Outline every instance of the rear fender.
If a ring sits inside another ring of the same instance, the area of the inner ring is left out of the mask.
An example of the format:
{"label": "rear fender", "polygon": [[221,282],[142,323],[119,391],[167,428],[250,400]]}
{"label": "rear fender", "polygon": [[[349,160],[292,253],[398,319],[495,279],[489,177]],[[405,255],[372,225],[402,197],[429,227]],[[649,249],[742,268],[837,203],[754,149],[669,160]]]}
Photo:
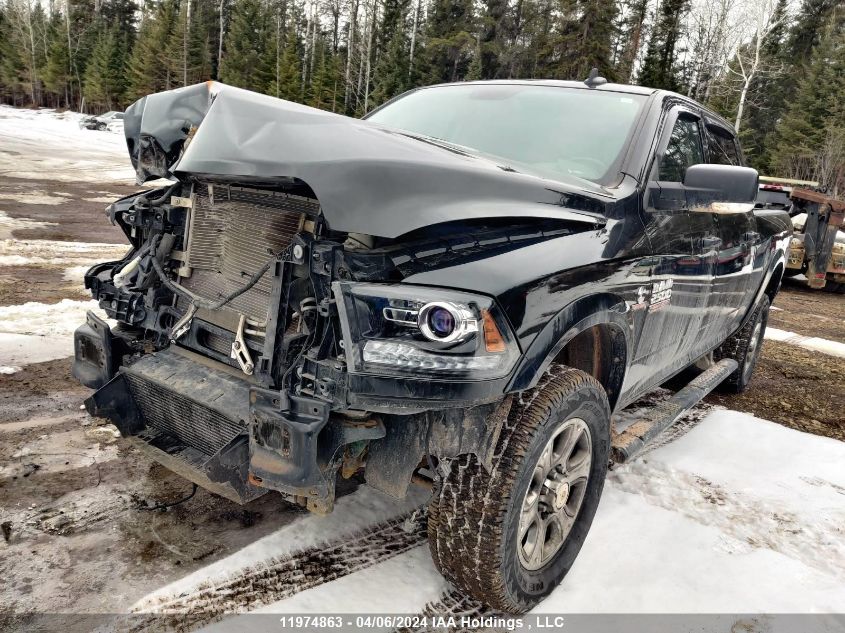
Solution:
{"label": "rear fender", "polygon": [[[764,295],[768,295],[772,302],[780,286],[786,266],[786,249],[785,244],[788,244],[789,236],[784,240],[774,240],[775,248],[774,255],[771,260],[767,271],[763,278],[762,282],[755,295],[754,300],[750,305],[737,331],[746,325],[749,320],[754,314]],[[784,241],[784,245],[780,244]]]}

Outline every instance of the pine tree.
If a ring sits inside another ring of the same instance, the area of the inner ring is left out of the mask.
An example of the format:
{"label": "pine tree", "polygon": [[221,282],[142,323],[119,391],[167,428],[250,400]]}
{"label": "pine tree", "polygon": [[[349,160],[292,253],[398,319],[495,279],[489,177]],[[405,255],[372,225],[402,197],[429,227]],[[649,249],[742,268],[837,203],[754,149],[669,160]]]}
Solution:
{"label": "pine tree", "polygon": [[295,29],[292,25],[285,38],[285,47],[280,60],[277,84],[275,78],[271,81],[267,90],[268,94],[276,95],[280,98],[297,102],[302,101],[302,86],[301,82],[302,66],[298,50],[298,41]]}
{"label": "pine tree", "polygon": [[272,56],[269,44],[272,31],[271,17],[264,2],[260,0],[240,0],[233,6],[229,25],[224,44],[224,55],[221,63],[220,74],[221,81],[236,86],[265,93],[272,79]]}
{"label": "pine tree", "polygon": [[493,79],[503,75],[502,58],[507,52],[506,27],[508,17],[508,0],[483,0],[483,11],[480,17],[480,33],[476,47],[477,51],[473,58],[468,76],[472,79]]}
{"label": "pine tree", "polygon": [[21,57],[21,52],[15,41],[14,31],[9,17],[10,9],[4,6],[0,16],[0,84],[7,96],[15,105],[19,105],[19,100],[25,89],[24,63]]}
{"label": "pine tree", "polygon": [[616,80],[616,72],[611,62],[612,43],[615,33],[616,7],[613,0],[571,0],[564,3],[565,9],[561,11],[558,23],[560,54],[556,76],[563,79],[585,79],[593,67],[598,68],[601,75],[611,80]]}
{"label": "pine tree", "polygon": [[[740,134],[744,152],[749,163],[760,171],[767,172],[771,170],[770,159],[772,136],[777,122],[784,109],[778,105],[784,103],[771,97],[780,93],[784,80],[784,71],[761,74],[751,85],[747,121]],[[784,46],[786,34],[786,25],[782,21],[766,39],[762,48],[764,65],[774,68],[782,64]],[[787,0],[779,0],[775,13],[775,19],[782,19],[787,9]]]}
{"label": "pine tree", "polygon": [[621,32],[620,36],[621,50],[616,71],[620,82],[633,82],[634,66],[643,46],[645,23],[649,4],[648,0],[634,0],[629,7],[629,13],[621,24]]}
{"label": "pine tree", "polygon": [[690,0],[663,0],[659,7],[654,26],[652,30],[643,64],[638,76],[638,84],[651,87],[677,91],[682,89],[677,63],[678,49],[678,43],[681,39],[681,32],[684,18],[689,9]]}
{"label": "pine tree", "polygon": [[84,95],[89,102],[96,107],[107,109],[117,108],[123,101],[123,97],[126,86],[126,58],[124,53],[126,49],[124,41],[125,35],[121,33],[118,26],[112,26],[103,30],[98,39],[86,68],[84,82]]}
{"label": "pine tree", "polygon": [[70,57],[67,41],[64,33],[57,29],[52,34],[48,55],[42,74],[46,89],[58,95],[66,107],[71,107],[71,85],[72,79]]}
{"label": "pine tree", "polygon": [[405,91],[409,86],[409,43],[408,38],[403,28],[395,28],[387,49],[377,63],[372,97],[374,105],[379,105]]}
{"label": "pine tree", "polygon": [[782,175],[813,177],[817,170],[817,162],[829,137],[845,127],[845,121],[842,117],[842,96],[845,92],[845,11],[832,13],[818,45],[812,51],[810,61],[798,83],[794,96],[776,130],[777,145],[772,159],[774,165]]}
{"label": "pine tree", "polygon": [[338,56],[333,54],[331,42],[322,37],[317,40],[315,55],[316,59],[316,68],[309,87],[307,104],[313,107],[335,112],[343,105],[339,100],[342,81]]}
{"label": "pine tree", "polygon": [[173,76],[172,63],[169,56],[168,44],[171,40],[174,26],[178,19],[178,3],[174,0],[161,0],[144,19],[128,63],[128,91],[130,99],[135,99],[148,94],[177,87],[177,78]]}
{"label": "pine tree", "polygon": [[473,35],[474,29],[473,4],[471,0],[433,0],[430,6],[426,32],[426,42],[424,63],[425,67],[424,75],[427,83],[434,83],[458,81],[465,78],[473,51],[476,46],[476,39]]}

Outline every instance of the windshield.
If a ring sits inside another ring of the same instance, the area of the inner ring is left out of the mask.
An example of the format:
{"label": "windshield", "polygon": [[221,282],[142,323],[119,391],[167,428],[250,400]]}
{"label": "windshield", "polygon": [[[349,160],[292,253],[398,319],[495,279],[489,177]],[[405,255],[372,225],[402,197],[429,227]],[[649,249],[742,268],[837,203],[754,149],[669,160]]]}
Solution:
{"label": "windshield", "polygon": [[601,182],[614,171],[626,142],[646,98],[642,95],[572,88],[515,84],[467,84],[421,89],[399,99],[372,114],[367,120],[413,133],[432,137],[502,158],[510,168],[553,179],[569,175]]}

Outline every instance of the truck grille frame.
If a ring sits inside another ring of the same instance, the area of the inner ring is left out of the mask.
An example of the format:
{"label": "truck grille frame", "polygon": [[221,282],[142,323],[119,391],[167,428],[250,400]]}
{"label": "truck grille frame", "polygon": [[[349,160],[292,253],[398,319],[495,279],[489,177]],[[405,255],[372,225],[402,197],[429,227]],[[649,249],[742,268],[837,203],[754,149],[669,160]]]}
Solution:
{"label": "truck grille frame", "polygon": [[[313,220],[318,217],[320,208],[317,200],[276,191],[224,184],[194,183],[191,195],[192,205],[179,283],[187,289],[208,300],[217,300],[240,288],[274,256],[285,252],[301,232],[313,229]],[[279,343],[286,329],[291,265],[278,260],[252,288],[217,311],[200,309],[193,321],[191,330],[179,340],[179,344],[230,366],[238,367],[230,352],[241,315],[245,315],[247,328],[256,333],[244,335],[255,365],[254,374],[265,387],[273,383],[279,372]],[[183,312],[189,307],[187,301],[180,298],[176,306]]]}
{"label": "truck grille frame", "polygon": [[[243,286],[273,255],[282,252],[303,228],[307,215],[319,213],[319,205],[316,200],[279,192],[226,185],[204,184],[195,184],[187,241],[184,270],[191,273],[180,281],[184,287],[209,300],[218,300]],[[253,322],[263,324],[267,322],[270,298],[272,294],[272,277],[266,273],[254,287],[230,302],[223,310],[245,316]]]}

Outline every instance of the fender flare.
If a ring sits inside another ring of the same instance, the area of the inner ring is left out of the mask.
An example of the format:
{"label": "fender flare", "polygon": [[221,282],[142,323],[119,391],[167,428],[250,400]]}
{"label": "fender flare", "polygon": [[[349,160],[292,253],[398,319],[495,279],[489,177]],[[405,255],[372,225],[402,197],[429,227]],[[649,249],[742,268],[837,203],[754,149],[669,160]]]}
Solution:
{"label": "fender flare", "polygon": [[506,392],[522,391],[534,387],[553,361],[569,342],[579,334],[597,325],[609,325],[620,332],[624,340],[625,357],[622,372],[622,380],[633,355],[632,344],[632,326],[627,316],[628,306],[621,296],[610,293],[600,293],[579,298],[562,309],[549,321],[532,342],[524,354],[507,387]]}
{"label": "fender flare", "polygon": [[778,283],[778,287],[782,281],[786,266],[786,255],[784,250],[778,248],[775,253],[770,262],[767,270],[756,293],[753,301],[749,307],[737,331],[746,325],[751,316],[753,315],[770,285],[774,277],[775,272],[780,268]]}

